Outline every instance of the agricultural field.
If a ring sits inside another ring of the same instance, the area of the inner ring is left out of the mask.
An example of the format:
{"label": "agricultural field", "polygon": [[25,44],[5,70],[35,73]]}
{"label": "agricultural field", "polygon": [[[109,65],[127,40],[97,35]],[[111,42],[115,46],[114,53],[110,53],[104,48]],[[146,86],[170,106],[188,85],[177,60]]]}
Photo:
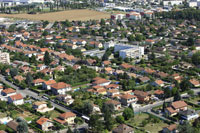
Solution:
{"label": "agricultural field", "polygon": [[92,20],[99,20],[103,18],[109,18],[110,16],[110,14],[109,13],[105,13],[91,10],[86,9],[80,10],[72,10],[56,12],[40,14],[0,14],[0,17],[18,18],[21,19],[38,20],[46,20],[52,22],[57,21],[61,21],[65,20],[74,21],[72,20],[76,21],[79,20],[83,21]]}

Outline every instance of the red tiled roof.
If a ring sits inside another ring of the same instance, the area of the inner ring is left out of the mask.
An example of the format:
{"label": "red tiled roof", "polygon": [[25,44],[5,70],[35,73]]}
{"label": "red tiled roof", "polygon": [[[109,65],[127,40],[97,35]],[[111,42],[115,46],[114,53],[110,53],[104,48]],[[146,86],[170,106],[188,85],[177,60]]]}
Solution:
{"label": "red tiled roof", "polygon": [[172,103],[172,107],[176,109],[182,108],[187,106],[187,104],[183,101],[176,101]]}
{"label": "red tiled roof", "polygon": [[59,82],[59,83],[52,84],[51,87],[57,89],[57,90],[60,89],[66,88],[72,86],[63,82]]}
{"label": "red tiled roof", "polygon": [[42,117],[36,121],[37,124],[42,125],[44,125],[42,124],[48,121],[50,122],[52,121],[47,118]]}
{"label": "red tiled roof", "polygon": [[2,92],[7,93],[5,94],[15,93],[17,91],[11,88],[7,88],[7,89],[2,90]]}
{"label": "red tiled roof", "polygon": [[71,112],[65,112],[67,113],[60,114],[59,117],[64,119],[72,117],[75,117],[77,115]]}
{"label": "red tiled roof", "polygon": [[23,99],[23,96],[21,94],[18,94],[10,96],[10,98],[14,101]]}

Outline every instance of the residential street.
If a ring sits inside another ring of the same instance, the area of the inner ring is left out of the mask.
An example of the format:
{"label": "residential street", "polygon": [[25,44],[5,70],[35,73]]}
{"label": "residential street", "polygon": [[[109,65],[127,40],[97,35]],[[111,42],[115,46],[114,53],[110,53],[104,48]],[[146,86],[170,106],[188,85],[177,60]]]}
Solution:
{"label": "residential street", "polygon": [[[18,87],[12,83],[6,80],[3,75],[0,74],[0,81],[1,81],[6,84],[10,86],[15,89],[16,89],[17,93],[21,93],[24,97],[27,96],[29,96],[39,100],[40,101],[44,101],[47,99],[45,99],[40,96],[38,96],[38,94],[34,92],[27,89],[23,90],[22,90]],[[73,111],[71,112],[79,113],[71,109],[64,107],[63,107],[56,103],[52,101],[51,100],[51,104],[55,107],[66,112]],[[82,127],[88,128],[88,124],[87,123],[83,123],[83,124],[78,126],[77,129],[79,129],[84,128]],[[66,130],[65,131],[66,133]]]}

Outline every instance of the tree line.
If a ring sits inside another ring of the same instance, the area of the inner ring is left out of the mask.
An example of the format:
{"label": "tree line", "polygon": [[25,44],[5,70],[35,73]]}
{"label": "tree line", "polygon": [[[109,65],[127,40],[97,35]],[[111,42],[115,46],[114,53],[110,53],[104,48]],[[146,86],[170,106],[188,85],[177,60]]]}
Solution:
{"label": "tree line", "polygon": [[199,22],[200,18],[200,10],[195,10],[197,9],[188,8],[190,9],[186,9],[178,11],[174,11],[166,12],[156,13],[156,16],[159,17],[165,18],[176,19],[185,19],[192,20],[190,19],[198,20]]}

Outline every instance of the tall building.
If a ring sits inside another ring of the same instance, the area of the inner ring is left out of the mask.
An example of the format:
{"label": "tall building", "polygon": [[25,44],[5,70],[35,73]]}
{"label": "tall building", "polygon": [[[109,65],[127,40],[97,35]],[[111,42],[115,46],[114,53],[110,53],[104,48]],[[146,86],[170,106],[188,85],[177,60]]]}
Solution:
{"label": "tall building", "polygon": [[133,45],[120,44],[116,44],[114,48],[115,53],[116,52],[119,51],[119,56],[123,58],[123,59],[127,57],[129,58],[133,58],[138,59],[142,58],[144,54],[144,47]]}
{"label": "tall building", "polygon": [[10,64],[10,58],[9,53],[4,52],[0,51],[0,63],[5,63]]}

